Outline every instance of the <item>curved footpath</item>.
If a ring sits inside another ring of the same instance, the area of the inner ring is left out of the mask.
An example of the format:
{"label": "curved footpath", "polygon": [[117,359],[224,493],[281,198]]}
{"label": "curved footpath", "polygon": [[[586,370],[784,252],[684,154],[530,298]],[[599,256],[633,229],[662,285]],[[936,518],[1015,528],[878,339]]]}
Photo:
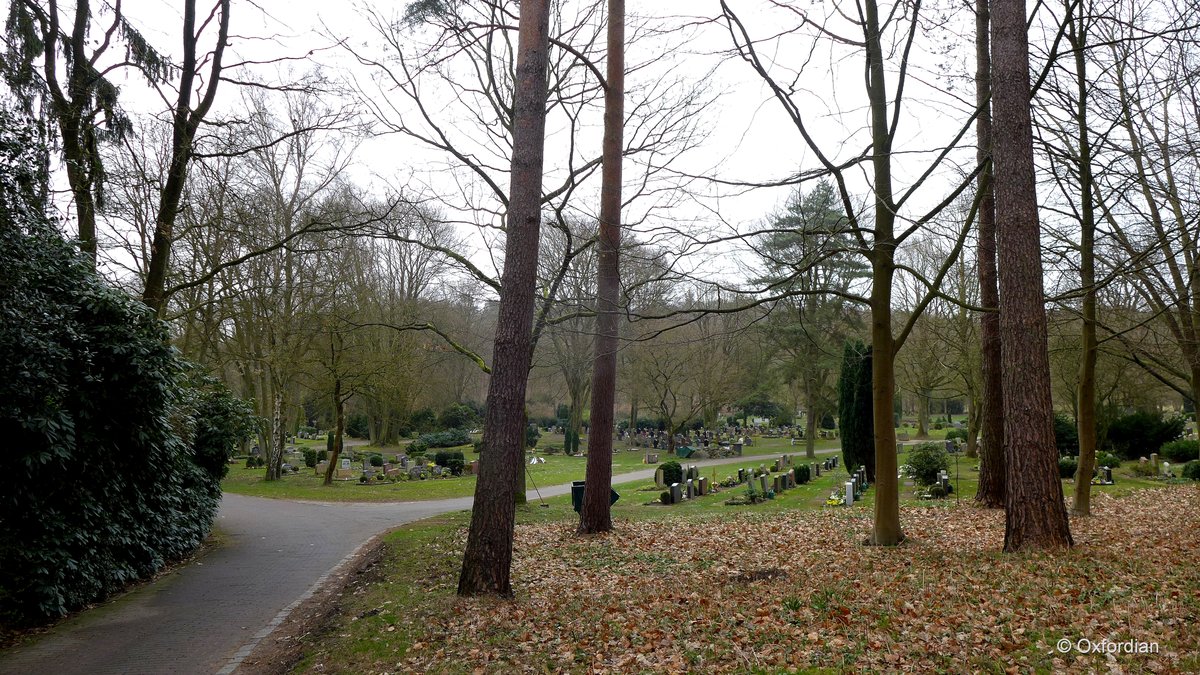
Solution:
{"label": "curved footpath", "polygon": [[[286,501],[225,494],[215,523],[222,542],[214,550],[150,583],[63,622],[33,642],[0,653],[0,674],[40,675],[103,674],[232,673],[258,642],[278,626],[292,609],[312,594],[341,562],[351,557],[372,537],[398,525],[471,507],[472,498],[392,503],[326,503]],[[654,468],[613,476],[614,485],[653,478]],[[755,456],[699,461],[698,467],[753,461]],[[542,497],[568,494],[570,484],[540,488]],[[529,500],[538,498],[531,490]]]}

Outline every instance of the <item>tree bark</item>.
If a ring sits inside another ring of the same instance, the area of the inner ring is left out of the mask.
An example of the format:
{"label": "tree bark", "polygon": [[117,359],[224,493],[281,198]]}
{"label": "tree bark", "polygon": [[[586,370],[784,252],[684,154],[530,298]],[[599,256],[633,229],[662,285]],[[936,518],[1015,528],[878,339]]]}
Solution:
{"label": "tree bark", "polygon": [[607,60],[601,194],[597,272],[597,285],[595,358],[593,368],[591,419],[584,499],[578,531],[582,533],[606,532],[612,529],[610,497],[612,474],[612,449],[618,339],[618,307],[620,287],[619,253],[621,238],[622,162],[624,110],[624,0],[608,0]]}
{"label": "tree bark", "polygon": [[344,440],[345,417],[344,410],[344,401],[342,397],[342,382],[340,378],[336,378],[334,384],[335,425],[333,450],[329,458],[323,482],[325,486],[330,486],[342,451]]}
{"label": "tree bark", "polygon": [[995,204],[993,190],[993,166],[991,162],[992,142],[991,97],[990,0],[976,0],[976,101],[981,110],[976,122],[978,162],[988,162],[979,179],[978,190],[982,193],[978,211],[978,255],[977,272],[982,306],[990,310],[982,314],[980,322],[982,383],[982,408],[979,482],[975,500],[977,504],[986,508],[1000,508],[1004,506],[1005,493],[1003,424],[1004,419],[1000,337],[999,332],[999,297],[997,284]]}
{"label": "tree bark", "polygon": [[817,409],[815,402],[816,395],[815,390],[815,383],[810,379],[806,379],[806,419],[805,426],[806,458],[815,458],[815,445],[817,429],[817,420],[820,413]]}
{"label": "tree bark", "polygon": [[543,168],[547,90],[549,0],[523,0],[520,11],[513,113],[513,146],[504,266],[485,421],[480,473],[476,486],[471,524],[458,587],[459,596],[487,595],[512,596],[511,568],[515,509],[513,495],[519,473],[523,470],[524,429],[522,424],[531,353],[530,346],[534,307],[535,276],[539,243],[541,188]]}
{"label": "tree bark", "polygon": [[1057,466],[1049,372],[1048,345],[1031,127],[1028,45],[1025,0],[994,0],[991,31],[993,54],[994,157],[998,264],[1001,315],[1000,322],[1006,476],[1006,512],[1005,551],[1064,548],[1073,545]]}

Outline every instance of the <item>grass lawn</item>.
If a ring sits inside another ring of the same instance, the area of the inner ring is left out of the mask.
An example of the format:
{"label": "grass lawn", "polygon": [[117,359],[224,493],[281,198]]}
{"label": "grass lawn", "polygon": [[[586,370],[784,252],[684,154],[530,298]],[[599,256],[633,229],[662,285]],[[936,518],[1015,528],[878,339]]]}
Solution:
{"label": "grass lawn", "polygon": [[[463,511],[388,534],[383,557],[340,596],[336,618],[323,630],[304,636],[305,651],[296,672],[718,672],[967,671],[1085,672],[1103,670],[1197,671],[1200,661],[1194,625],[1200,613],[1200,570],[1193,562],[1200,547],[1200,531],[1191,526],[1200,507],[1200,488],[1131,478],[1125,466],[1116,472],[1118,485],[1094,489],[1094,517],[1071,520],[1076,547],[1067,553],[1002,554],[1003,512],[973,507],[974,462],[962,459],[962,500],[917,501],[911,488],[903,488],[902,522],[909,540],[898,548],[861,547],[870,529],[871,497],[853,508],[820,506],[831,489],[847,477],[842,469],[759,505],[728,507],[722,501],[737,489],[671,507],[641,505],[658,496],[651,484],[626,485],[614,510],[615,532],[595,537],[574,536],[576,518],[566,496],[519,508],[513,568],[515,600],[459,599],[454,595],[469,516]],[[1057,651],[1058,640],[1138,640],[1157,645],[1157,654],[1087,654]],[[738,466],[718,467],[721,477]]]}
{"label": "grass lawn", "polygon": [[[365,501],[369,502],[414,501],[473,496],[475,488],[475,476],[465,476],[456,478],[361,485],[356,481],[337,481],[326,487],[312,469],[305,469],[276,481],[264,481],[264,469],[247,469],[240,465],[232,465],[221,487],[227,492],[259,497],[319,501]],[[584,479],[586,471],[586,457],[570,457],[559,455],[540,455],[546,463],[528,466],[527,488],[553,486]],[[744,450],[744,455],[749,457],[791,454],[798,457],[804,454],[803,446],[792,447],[787,439],[762,439]],[[645,450],[637,449],[618,452],[613,457],[613,474],[622,474],[653,467],[642,463]],[[562,445],[562,435],[545,435],[539,445]],[[820,440],[817,444],[818,451],[837,447],[837,440]],[[477,457],[467,445],[460,449],[469,460]],[[324,441],[302,441],[303,446],[318,444],[324,449]],[[380,451],[361,446],[352,449],[358,452]],[[393,454],[396,450],[383,449],[384,454]],[[667,461],[666,453],[660,453],[660,460]]]}

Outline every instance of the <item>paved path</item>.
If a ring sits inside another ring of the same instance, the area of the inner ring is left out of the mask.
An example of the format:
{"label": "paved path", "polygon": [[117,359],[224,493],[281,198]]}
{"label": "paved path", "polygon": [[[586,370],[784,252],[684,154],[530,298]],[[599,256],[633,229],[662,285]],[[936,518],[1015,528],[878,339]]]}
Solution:
{"label": "paved path", "polygon": [[[149,674],[232,672],[240,661],[289,611],[312,592],[340,562],[352,555],[374,535],[401,524],[471,507],[472,498],[396,503],[324,503],[283,501],[225,494],[215,525],[224,541],[215,550],[149,584],[64,622],[31,644],[0,653],[0,675]],[[614,476],[614,484],[653,478],[654,468]],[[699,466],[750,462],[755,456],[694,462]],[[543,497],[568,494],[570,484],[541,487]]]}

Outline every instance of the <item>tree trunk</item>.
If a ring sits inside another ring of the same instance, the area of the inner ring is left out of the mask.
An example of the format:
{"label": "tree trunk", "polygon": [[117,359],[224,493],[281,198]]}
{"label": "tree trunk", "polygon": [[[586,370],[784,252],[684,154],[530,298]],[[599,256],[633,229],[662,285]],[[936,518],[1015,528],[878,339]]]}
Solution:
{"label": "tree trunk", "polygon": [[927,439],[929,434],[930,400],[931,396],[929,390],[925,388],[919,388],[917,394],[917,416],[918,426],[916,438],[921,439]]}
{"label": "tree trunk", "polygon": [[521,2],[513,112],[513,147],[503,276],[493,355],[493,371],[489,381],[480,472],[476,485],[471,524],[457,594],[465,596],[487,594],[511,597],[511,568],[515,507],[512,496],[523,466],[524,430],[522,423],[531,353],[530,345],[534,306],[535,278],[539,240],[541,189],[546,117],[549,10],[549,0],[525,0]]}
{"label": "tree trunk", "polygon": [[271,435],[268,443],[263,449],[266,459],[266,471],[265,480],[272,481],[280,479],[282,474],[282,461],[284,442],[284,438],[282,414],[282,394],[277,387],[273,400],[273,412],[271,428]]}
{"label": "tree trunk", "polygon": [[805,426],[806,458],[815,458],[815,445],[817,429],[817,421],[821,413],[817,409],[815,401],[816,396],[815,391],[815,383],[810,379],[806,379],[805,392],[806,390],[806,422]]}
{"label": "tree trunk", "polygon": [[333,450],[330,456],[323,483],[326,487],[331,485],[343,446],[345,422],[344,403],[342,396],[342,382],[340,378],[335,378],[334,387],[334,394],[335,422]]}
{"label": "tree trunk", "polygon": [[597,272],[596,337],[592,387],[591,428],[586,473],[586,486],[579,527],[579,533],[605,532],[612,529],[610,497],[612,473],[612,438],[616,377],[616,357],[618,346],[618,309],[620,287],[619,254],[621,235],[622,164],[624,109],[624,0],[608,0],[607,62],[601,196]]}
{"label": "tree trunk", "polygon": [[635,393],[631,398],[630,407],[630,420],[629,427],[630,431],[636,433],[637,429],[639,409],[638,408],[638,399]]}
{"label": "tree trunk", "polygon": [[[1071,17],[1067,35],[1075,54],[1077,92],[1076,117],[1078,135],[1081,212],[1080,273],[1081,288],[1083,292],[1081,338],[1082,345],[1077,402],[1077,425],[1079,444],[1079,455],[1074,487],[1073,513],[1077,515],[1090,515],[1091,480],[1096,461],[1097,439],[1096,409],[1097,315],[1094,242],[1095,238],[1095,214],[1093,196],[1092,156],[1087,116],[1087,83],[1084,31],[1086,27],[1081,16],[1076,29],[1076,19]],[[1081,4],[1078,12],[1084,12]]]}
{"label": "tree trunk", "polygon": [[896,545],[905,538],[900,528],[896,441],[894,418],[895,377],[894,372],[895,353],[891,308],[895,247],[894,229],[896,206],[893,199],[888,102],[878,8],[875,0],[865,2],[866,27],[867,85],[871,114],[875,212],[875,234],[870,256],[873,272],[871,293],[872,393],[877,482],[876,487],[873,532],[868,543],[875,545]]}
{"label": "tree trunk", "polygon": [[982,314],[980,322],[982,385],[982,408],[979,482],[975,500],[977,504],[986,508],[1000,508],[1004,506],[1005,494],[1002,378],[999,327],[999,297],[997,284],[995,204],[993,190],[993,171],[990,157],[992,150],[992,127],[990,107],[991,85],[990,29],[989,0],[976,0],[976,100],[980,110],[976,125],[978,142],[976,159],[987,164],[979,179],[978,189],[982,194],[978,211],[978,254],[977,273],[980,285],[981,305],[989,310]]}
{"label": "tree trunk", "polygon": [[994,0],[991,31],[993,51],[994,158],[999,282],[1001,310],[1000,324],[1003,389],[1006,478],[1006,514],[1005,551],[1064,548],[1073,545],[1057,466],[1049,372],[1048,349],[1031,126],[1028,46],[1024,0]]}
{"label": "tree trunk", "polygon": [[978,439],[981,422],[980,416],[982,404],[976,393],[972,391],[968,396],[969,412],[966,449],[965,453],[967,457],[972,458],[977,457],[979,453],[978,448],[979,444]]}

